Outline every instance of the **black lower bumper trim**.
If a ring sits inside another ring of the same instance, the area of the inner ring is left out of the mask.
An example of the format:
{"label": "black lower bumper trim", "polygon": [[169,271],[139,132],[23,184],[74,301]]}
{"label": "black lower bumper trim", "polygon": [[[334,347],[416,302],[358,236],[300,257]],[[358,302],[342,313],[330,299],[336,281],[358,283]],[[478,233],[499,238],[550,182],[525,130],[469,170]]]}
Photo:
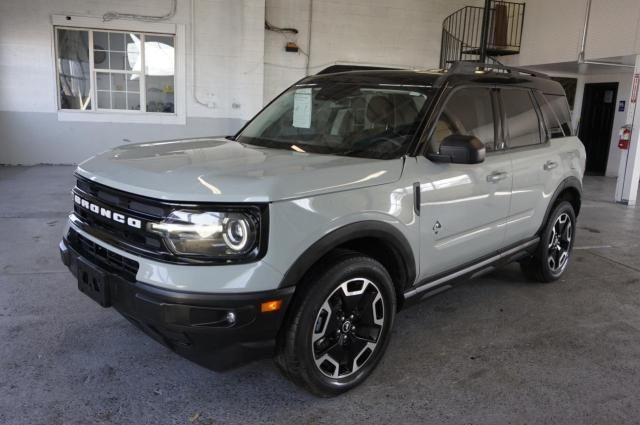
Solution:
{"label": "black lower bumper trim", "polygon": [[[294,289],[292,287],[263,292],[228,294],[207,294],[167,290],[136,281],[132,282],[94,264],[103,276],[108,293],[109,304],[151,337],[191,360],[214,370],[225,370],[255,359],[272,355],[275,341]],[[79,264],[85,264],[89,261],[62,240],[59,247],[62,261],[77,278]],[[260,313],[260,305],[264,302],[277,299],[282,300],[282,307],[278,312]]]}

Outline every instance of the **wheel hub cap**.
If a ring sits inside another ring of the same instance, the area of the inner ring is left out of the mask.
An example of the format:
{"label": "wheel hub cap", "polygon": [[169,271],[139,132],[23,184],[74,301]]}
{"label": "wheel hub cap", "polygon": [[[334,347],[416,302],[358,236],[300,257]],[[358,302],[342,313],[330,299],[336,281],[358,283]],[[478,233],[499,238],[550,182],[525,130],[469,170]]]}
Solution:
{"label": "wheel hub cap", "polygon": [[380,290],[371,280],[364,278],[355,278],[340,284],[326,299],[317,313],[311,340],[313,356],[316,365],[320,372],[331,378],[341,378],[351,375],[363,367],[372,355],[379,342],[385,320],[384,304]]}
{"label": "wheel hub cap", "polygon": [[550,237],[549,237],[547,261],[550,269],[553,274],[558,275],[564,271],[568,263],[572,240],[572,223],[571,218],[567,213],[563,213],[558,216],[553,225]]}

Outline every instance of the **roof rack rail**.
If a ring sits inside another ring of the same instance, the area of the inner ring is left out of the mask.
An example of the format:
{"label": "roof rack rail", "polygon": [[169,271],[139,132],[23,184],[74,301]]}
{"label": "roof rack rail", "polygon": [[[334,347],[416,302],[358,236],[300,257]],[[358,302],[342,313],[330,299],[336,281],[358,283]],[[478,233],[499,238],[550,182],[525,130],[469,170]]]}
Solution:
{"label": "roof rack rail", "polygon": [[479,62],[467,61],[454,61],[451,65],[447,72],[451,74],[467,74],[476,72],[478,70],[497,70],[512,74],[516,73],[529,75],[533,77],[544,78],[550,78],[547,74],[523,68],[494,64],[488,64]]}
{"label": "roof rack rail", "polygon": [[323,69],[316,73],[316,75],[330,74],[335,73],[354,71],[382,70],[399,70],[402,68],[388,67],[376,66],[362,65],[340,64],[336,64],[327,67]]}

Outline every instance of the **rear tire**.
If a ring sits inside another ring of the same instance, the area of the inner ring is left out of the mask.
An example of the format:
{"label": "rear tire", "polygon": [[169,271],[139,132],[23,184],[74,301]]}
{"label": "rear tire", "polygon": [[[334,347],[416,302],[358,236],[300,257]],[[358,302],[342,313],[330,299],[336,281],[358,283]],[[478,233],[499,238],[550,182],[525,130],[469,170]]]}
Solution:
{"label": "rear tire", "polygon": [[396,311],[396,299],[394,287],[387,270],[377,261],[369,257],[350,251],[341,251],[313,269],[300,284],[278,340],[276,362],[284,374],[296,384],[321,397],[335,396],[351,389],[366,380],[380,360],[387,346]]}
{"label": "rear tire", "polygon": [[574,243],[574,236],[576,225],[576,217],[572,205],[565,200],[556,205],[549,218],[541,235],[540,241],[533,257],[520,263],[522,272],[530,280],[545,283],[549,283],[558,280],[567,269]]}

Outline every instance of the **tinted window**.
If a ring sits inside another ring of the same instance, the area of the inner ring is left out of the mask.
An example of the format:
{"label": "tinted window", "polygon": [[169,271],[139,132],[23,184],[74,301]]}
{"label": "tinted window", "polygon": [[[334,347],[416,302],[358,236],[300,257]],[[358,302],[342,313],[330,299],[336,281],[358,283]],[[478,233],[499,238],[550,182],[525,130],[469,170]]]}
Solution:
{"label": "tinted window", "polygon": [[550,138],[560,138],[564,137],[564,133],[560,122],[550,103],[546,100],[545,96],[540,93],[536,93],[535,96],[539,106],[542,113],[543,118],[548,134]]}
{"label": "tinted window", "polygon": [[502,102],[507,122],[508,144],[509,148],[514,148],[539,144],[541,141],[538,117],[530,94],[528,90],[508,89],[501,90],[502,96]]}
{"label": "tinted window", "polygon": [[493,113],[490,89],[479,87],[465,88],[455,91],[449,98],[436,124],[434,132],[431,138],[430,146],[431,152],[438,152],[441,142],[448,136],[453,134],[472,135],[476,137],[485,144],[487,151],[494,151],[494,126]]}
{"label": "tinted window", "polygon": [[547,100],[559,121],[562,128],[565,136],[571,136],[573,133],[571,123],[571,113],[570,115],[569,105],[565,96],[559,95],[544,94],[544,96]]}

